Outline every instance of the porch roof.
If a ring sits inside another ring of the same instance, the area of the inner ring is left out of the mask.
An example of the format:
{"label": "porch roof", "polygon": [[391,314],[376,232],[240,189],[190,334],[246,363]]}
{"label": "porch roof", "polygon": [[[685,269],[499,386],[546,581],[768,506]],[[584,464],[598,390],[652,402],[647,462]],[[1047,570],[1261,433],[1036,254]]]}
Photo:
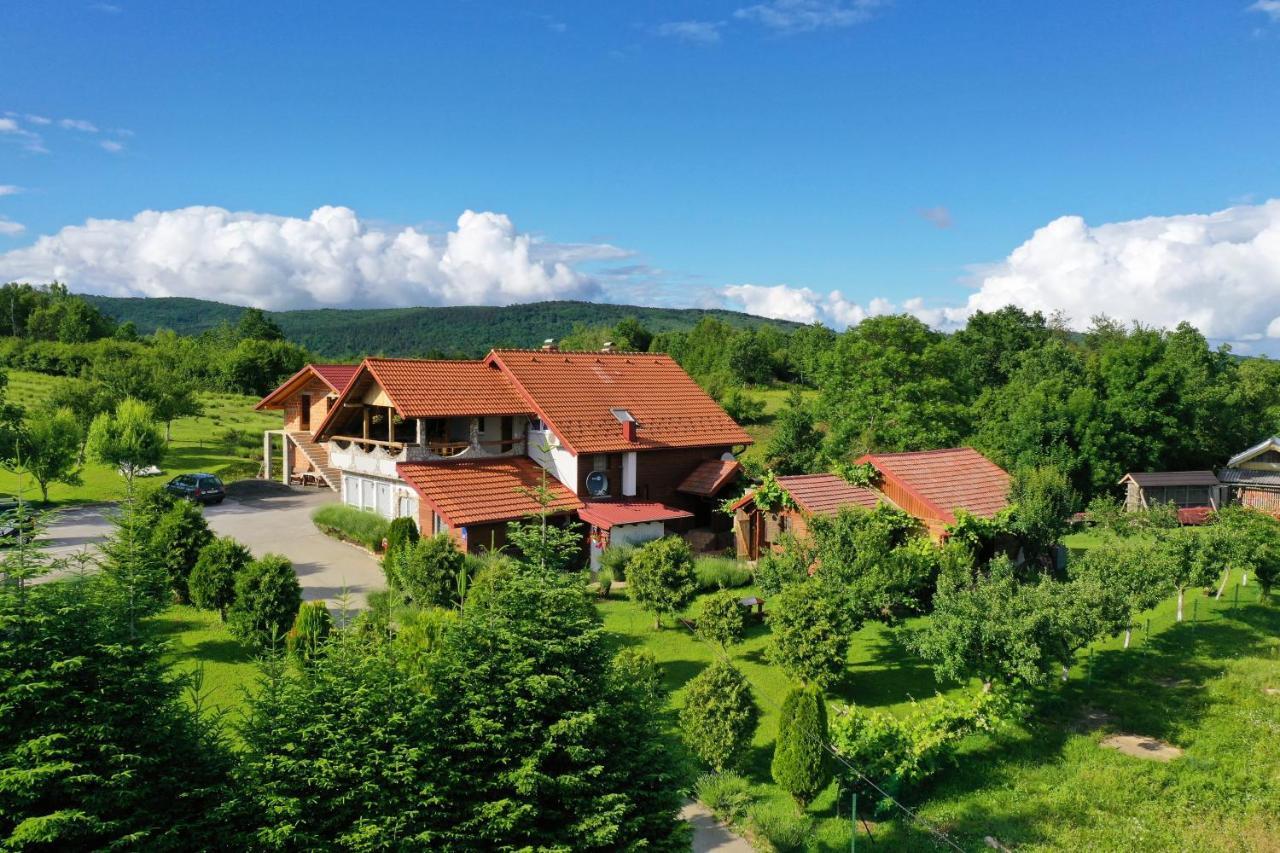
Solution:
{"label": "porch roof", "polygon": [[[524,456],[469,460],[464,459],[436,462],[402,462],[397,465],[397,473],[423,500],[453,527],[516,520],[536,514],[542,509],[531,493],[543,483],[543,469]],[[553,498],[547,509],[557,515],[582,508],[582,502],[566,487],[548,475],[545,483]]]}
{"label": "porch roof", "polygon": [[743,466],[736,460],[722,460],[710,460],[699,465],[676,487],[678,491],[705,497],[711,497],[715,495],[738,475]]}
{"label": "porch roof", "polygon": [[604,530],[608,530],[617,525],[623,525],[675,520],[693,517],[693,513],[657,502],[625,500],[621,501],[585,501],[578,513],[582,520]]}

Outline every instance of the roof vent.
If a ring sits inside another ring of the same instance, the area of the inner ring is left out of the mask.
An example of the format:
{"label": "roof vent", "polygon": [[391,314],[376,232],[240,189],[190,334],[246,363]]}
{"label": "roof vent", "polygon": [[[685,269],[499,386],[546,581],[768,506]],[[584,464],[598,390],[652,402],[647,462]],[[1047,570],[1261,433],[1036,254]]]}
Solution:
{"label": "roof vent", "polygon": [[611,353],[615,351],[615,346],[613,341],[605,341],[602,346],[601,351],[605,353]]}
{"label": "roof vent", "polygon": [[545,339],[541,347],[541,351],[552,352],[558,351],[558,348],[553,338]]}

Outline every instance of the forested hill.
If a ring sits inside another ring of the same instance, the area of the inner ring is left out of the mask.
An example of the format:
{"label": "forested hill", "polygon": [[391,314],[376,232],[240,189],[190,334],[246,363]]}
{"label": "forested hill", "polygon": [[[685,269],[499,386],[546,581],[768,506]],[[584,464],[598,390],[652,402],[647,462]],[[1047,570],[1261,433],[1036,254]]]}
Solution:
{"label": "forested hill", "polygon": [[[282,327],[288,338],[324,358],[347,358],[372,354],[403,356],[449,355],[480,356],[493,347],[533,347],[547,338],[562,339],[577,326],[611,326],[631,316],[653,332],[690,330],[702,317],[713,317],[737,328],[770,325],[783,329],[795,329],[798,324],[722,310],[656,308],[570,301],[551,301],[503,307],[473,306],[370,309],[324,309],[269,312],[268,316]],[[120,323],[131,321],[143,335],[163,327],[182,334],[197,334],[226,322],[235,324],[245,309],[217,302],[187,298],[125,298],[83,295],[84,299]]]}

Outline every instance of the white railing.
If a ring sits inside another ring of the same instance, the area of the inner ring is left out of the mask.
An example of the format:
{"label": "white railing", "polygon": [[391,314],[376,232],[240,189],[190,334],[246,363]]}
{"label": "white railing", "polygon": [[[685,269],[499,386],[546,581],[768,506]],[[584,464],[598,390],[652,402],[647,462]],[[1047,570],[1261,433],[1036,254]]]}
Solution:
{"label": "white railing", "polygon": [[456,442],[432,442],[425,445],[394,443],[343,436],[335,436],[328,442],[329,460],[332,466],[341,470],[389,478],[397,478],[396,463],[405,461],[416,462],[484,458],[523,455],[525,446],[523,438],[498,441]]}

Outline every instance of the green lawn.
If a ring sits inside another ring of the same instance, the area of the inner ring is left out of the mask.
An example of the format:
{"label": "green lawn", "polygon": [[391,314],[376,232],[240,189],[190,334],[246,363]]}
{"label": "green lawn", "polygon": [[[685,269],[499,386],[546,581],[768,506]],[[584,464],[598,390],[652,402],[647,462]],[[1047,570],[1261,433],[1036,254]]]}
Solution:
{"label": "green lawn", "polygon": [[[1260,840],[1280,832],[1280,813],[1264,798],[1280,790],[1280,696],[1264,693],[1264,687],[1280,688],[1280,661],[1276,637],[1280,632],[1280,608],[1258,604],[1256,586],[1238,591],[1231,585],[1221,602],[1195,594],[1187,599],[1187,622],[1176,625],[1172,598],[1140,620],[1131,648],[1123,651],[1121,638],[1107,639],[1082,653],[1069,681],[1044,692],[1032,721],[994,737],[974,737],[966,745],[958,768],[944,773],[908,803],[967,849],[981,849],[986,834],[1019,849],[1263,849]],[[904,648],[897,632],[872,623],[855,635],[847,676],[829,693],[829,699],[900,712],[914,700],[929,701],[938,691],[961,690],[959,685],[937,685],[930,671]],[[711,660],[713,649],[679,628],[653,629],[653,619],[620,595],[599,605],[617,647],[640,644],[652,650],[662,667],[673,709],[681,707],[683,686]],[[757,625],[730,655],[754,686],[763,716],[744,770],[759,797],[789,808],[790,799],[771,784],[769,769],[780,703],[790,685],[764,658],[769,629]],[[1165,766],[1099,748],[1098,741],[1110,730],[1159,737],[1185,749],[1187,755]],[[849,849],[847,794],[837,818],[834,784],[810,808],[815,821],[812,850]],[[930,849],[925,831],[896,819],[874,824],[877,850]],[[1080,723],[1089,708],[1109,714],[1106,731],[1092,731]],[[1254,838],[1254,846],[1234,842]]]}
{"label": "green lawn", "polygon": [[[201,471],[217,474],[228,481],[256,475],[259,462],[247,458],[251,454],[261,455],[261,434],[264,429],[280,428],[279,412],[258,413],[252,410],[259,398],[235,394],[203,393],[199,397],[205,412],[200,416],[176,420],[172,427],[172,439],[162,465],[164,481],[175,474]],[[82,472],[83,485],[74,487],[57,484],[50,486],[50,500],[57,505],[117,499],[123,495],[124,481],[114,470],[95,463],[87,463]],[[59,377],[16,370],[9,372],[8,399],[28,409],[34,408],[47,398],[55,384],[66,380]],[[0,493],[15,493],[19,488],[19,476],[7,471],[0,471]],[[242,433],[242,445],[237,447],[222,439],[229,428]],[[39,498],[38,487],[27,477],[22,486],[28,498]]]}
{"label": "green lawn", "polygon": [[227,714],[233,720],[243,701],[246,692],[254,687],[258,670],[251,652],[233,637],[215,612],[174,605],[147,622],[152,636],[170,644],[175,671],[186,673],[200,671],[202,675],[201,695],[206,708]]}

